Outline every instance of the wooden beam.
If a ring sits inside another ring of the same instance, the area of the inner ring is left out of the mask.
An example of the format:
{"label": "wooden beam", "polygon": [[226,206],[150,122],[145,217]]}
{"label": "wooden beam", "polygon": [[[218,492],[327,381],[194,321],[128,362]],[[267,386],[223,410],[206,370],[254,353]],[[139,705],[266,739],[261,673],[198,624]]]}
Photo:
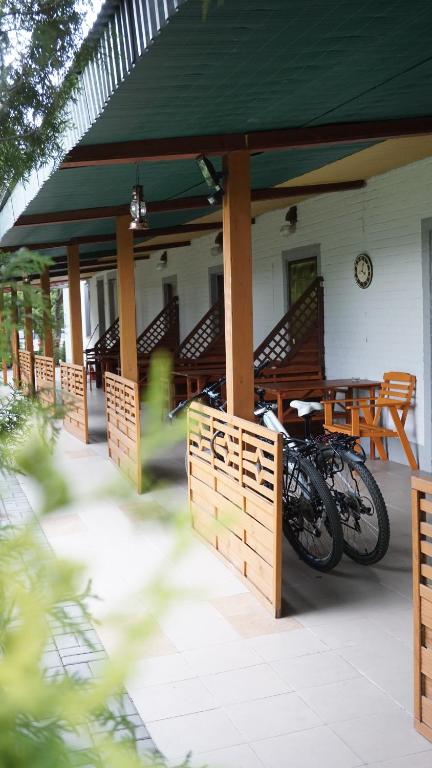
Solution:
{"label": "wooden beam", "polygon": [[[150,229],[133,233],[137,241],[136,245],[147,243],[152,239],[158,237],[177,235],[187,235],[192,233],[207,232],[213,231],[221,227],[221,222],[201,223],[195,223]],[[67,247],[70,245],[80,245],[94,243],[114,242],[116,238],[116,233],[94,235],[88,235],[77,237],[64,241],[57,241],[34,243],[25,243],[8,247],[4,247],[0,248],[0,253],[12,253],[17,251],[21,248],[25,248],[29,250],[47,250],[56,248]],[[130,224],[131,219],[128,214],[128,219]],[[156,244],[155,248],[161,247]]]}
{"label": "wooden beam", "polygon": [[412,137],[432,133],[432,117],[425,117],[351,123],[342,123],[305,127],[295,127],[246,133],[152,139],[91,145],[80,145],[71,150],[60,166],[61,169],[152,161],[195,159],[200,155],[223,156],[228,152],[243,150],[252,153],[331,145],[339,145],[380,141],[392,138]]}
{"label": "wooden beam", "polygon": [[[99,207],[66,211],[57,211],[38,214],[26,214],[19,216],[13,227],[33,227],[83,221],[108,219],[127,214],[129,210],[129,204],[124,205]],[[359,188],[365,186],[365,180],[354,180],[334,183],[311,185],[303,185],[287,187],[275,187],[251,190],[251,201],[261,201],[282,199],[306,195],[322,194]],[[214,209],[215,205],[211,207],[206,196],[195,196],[156,201],[147,201],[147,209],[149,213],[172,212],[182,210]]]}
{"label": "wooden beam", "polygon": [[[135,261],[148,259],[153,251],[165,250],[190,246],[191,240],[187,241],[180,241],[161,243],[156,245],[140,244],[134,246]],[[117,249],[107,251],[80,253],[80,264],[81,268],[90,264],[116,263],[117,253]],[[53,257],[53,262],[50,268],[50,274],[59,267],[67,265],[67,256]],[[107,261],[103,261],[105,258]]]}
{"label": "wooden beam", "polygon": [[50,284],[49,270],[46,266],[40,277],[40,281],[42,294],[42,298],[44,306],[43,317],[43,329],[44,351],[44,355],[48,357],[53,357],[53,338],[51,316],[51,307]]}
{"label": "wooden beam", "polygon": [[130,215],[125,215],[117,218],[116,222],[117,244],[117,282],[119,317],[120,349],[120,357],[121,375],[134,382],[138,382],[138,372],[136,342],[137,335],[136,324],[135,279],[133,237],[133,232],[129,229]]}
{"label": "wooden beam", "polygon": [[252,266],[251,225],[250,172],[250,154],[244,150],[229,153],[224,160],[224,169],[226,176],[226,190],[223,202],[223,241],[226,365],[227,413],[253,421],[254,397],[253,348]]}
{"label": "wooden beam", "polygon": [[79,262],[79,245],[70,245],[68,248],[68,279],[69,297],[70,319],[71,336],[72,358],[72,364],[83,366],[83,343],[82,324],[81,301],[80,275]]}
{"label": "wooden beam", "polygon": [[15,285],[11,285],[10,289],[11,301],[10,309],[11,329],[11,343],[12,365],[13,384],[18,387],[20,382],[19,363],[19,345],[18,322],[17,290]]}

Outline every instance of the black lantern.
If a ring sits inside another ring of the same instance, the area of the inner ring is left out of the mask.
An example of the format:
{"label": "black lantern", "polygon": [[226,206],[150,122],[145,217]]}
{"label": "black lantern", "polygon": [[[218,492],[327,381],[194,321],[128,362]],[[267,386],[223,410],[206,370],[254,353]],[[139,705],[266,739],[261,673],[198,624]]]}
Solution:
{"label": "black lantern", "polygon": [[145,230],[149,228],[147,216],[147,210],[145,201],[143,197],[143,186],[137,183],[132,189],[132,196],[130,206],[130,211],[132,220],[128,229],[135,230]]}

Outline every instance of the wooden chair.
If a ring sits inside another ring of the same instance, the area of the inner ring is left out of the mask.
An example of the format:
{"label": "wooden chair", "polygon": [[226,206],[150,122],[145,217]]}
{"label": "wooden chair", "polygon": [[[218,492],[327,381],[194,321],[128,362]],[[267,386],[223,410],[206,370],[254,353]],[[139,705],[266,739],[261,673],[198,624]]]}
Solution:
{"label": "wooden chair", "polygon": [[[411,469],[418,469],[418,465],[405,432],[405,424],[415,391],[416,377],[410,374],[401,372],[388,372],[384,375],[378,396],[374,398],[357,397],[352,399],[330,400],[323,401],[324,409],[324,428],[331,432],[341,432],[371,439],[371,447],[375,446],[381,459],[387,462],[388,456],[383,443],[383,438],[399,438]],[[380,424],[382,415],[386,410],[391,416],[395,429],[391,429]],[[340,405],[343,410],[335,410],[336,405]]]}

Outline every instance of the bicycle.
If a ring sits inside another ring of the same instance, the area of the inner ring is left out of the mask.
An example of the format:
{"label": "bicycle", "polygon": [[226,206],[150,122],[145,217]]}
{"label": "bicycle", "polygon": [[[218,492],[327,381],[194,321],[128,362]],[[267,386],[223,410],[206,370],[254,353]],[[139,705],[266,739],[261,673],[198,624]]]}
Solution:
{"label": "bicycle", "polygon": [[[365,464],[366,455],[357,438],[338,433],[325,433],[314,437],[311,428],[311,418],[313,413],[323,411],[323,406],[316,402],[293,400],[290,404],[304,421],[304,442],[315,447],[314,462],[320,473],[326,481],[337,507],[342,527],[345,553],[353,560],[364,565],[370,565],[379,562],[386,554],[390,541],[390,524],[385,501],[373,476]],[[286,435],[286,439],[290,439],[289,434],[275,415],[273,420],[274,428]],[[255,389],[259,399],[263,404],[264,389]]]}
{"label": "bicycle", "polygon": [[[299,556],[310,566],[321,571],[329,571],[339,563],[343,553],[343,539],[342,528],[336,504],[326,482],[315,465],[312,454],[317,451],[312,445],[303,440],[295,440],[289,437],[276,418],[274,412],[274,404],[258,403],[255,413],[263,425],[274,431],[281,432],[284,438],[283,449],[283,532],[289,542]],[[170,414],[170,418],[174,418],[179,412],[196,400],[207,400],[207,403],[218,410],[225,411],[225,404],[221,396],[221,389],[226,380],[224,376],[214,383],[208,386],[188,400],[181,402]],[[210,448],[220,460],[224,458],[217,453],[216,442],[217,437],[223,435],[223,430],[218,430],[211,439]]]}

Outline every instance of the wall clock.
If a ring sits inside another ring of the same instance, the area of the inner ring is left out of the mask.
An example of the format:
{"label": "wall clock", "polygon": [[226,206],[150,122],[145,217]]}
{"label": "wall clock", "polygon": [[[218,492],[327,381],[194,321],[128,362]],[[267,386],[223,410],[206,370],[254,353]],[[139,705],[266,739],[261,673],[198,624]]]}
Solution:
{"label": "wall clock", "polygon": [[355,258],[354,269],[354,276],[357,284],[360,288],[365,289],[371,285],[373,274],[373,267],[371,257],[366,253],[361,253]]}

